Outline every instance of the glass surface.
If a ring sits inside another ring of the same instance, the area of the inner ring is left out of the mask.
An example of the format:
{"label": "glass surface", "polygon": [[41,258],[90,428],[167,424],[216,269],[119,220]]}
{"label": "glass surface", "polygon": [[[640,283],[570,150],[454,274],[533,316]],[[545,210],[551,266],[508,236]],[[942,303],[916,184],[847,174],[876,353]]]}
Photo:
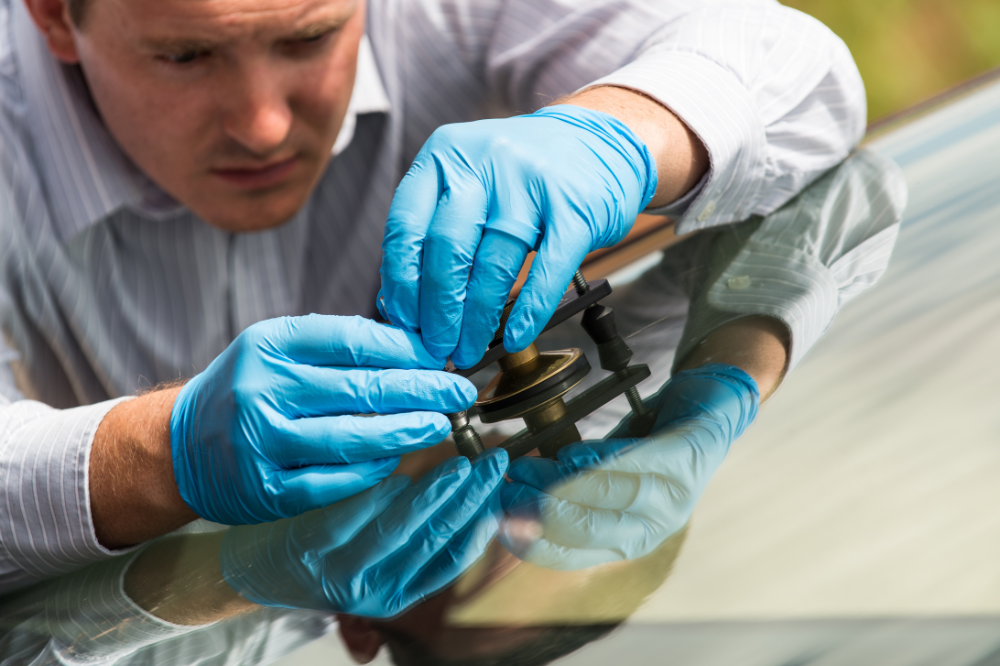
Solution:
{"label": "glass surface", "polygon": [[[497,543],[455,583],[387,622],[341,616],[340,623],[359,653],[371,649],[371,641],[390,641],[373,663],[508,664],[569,664],[867,664],[993,664],[1000,653],[1000,487],[1000,424],[994,367],[1000,322],[1000,85],[992,85],[879,138],[866,149],[890,157],[903,167],[911,198],[892,262],[880,282],[844,307],[831,328],[763,409],[753,427],[737,441],[701,496],[690,519],[643,557],[580,570],[558,570],[521,562]],[[196,524],[184,533],[158,540],[147,548],[0,599],[0,663],[237,664],[352,664],[337,635],[337,618],[325,611],[290,608],[246,609],[220,576],[219,555],[232,544],[210,525]],[[695,236],[656,254],[640,257],[610,277],[619,329],[652,377],[639,386],[646,397],[668,378],[689,302],[680,284],[691,276],[684,263],[706,239]],[[595,349],[572,321],[540,339],[541,349],[583,348],[595,369],[581,390],[601,379]],[[623,397],[579,425],[584,437],[604,437],[629,410]],[[281,546],[271,554],[293,552],[296,544],[277,529],[243,533],[242,548]],[[292,575],[267,581],[290,605],[319,591]],[[447,444],[404,461],[403,470],[417,477],[454,451]],[[892,185],[870,170],[851,186],[873,191]],[[494,430],[478,425],[487,443],[495,443],[524,424]],[[369,594],[394,595],[393,585],[373,579]],[[830,176],[849,180],[858,162],[849,160]],[[825,198],[808,199],[822,181],[798,200],[822,208]],[[864,218],[842,221],[863,227]]]}

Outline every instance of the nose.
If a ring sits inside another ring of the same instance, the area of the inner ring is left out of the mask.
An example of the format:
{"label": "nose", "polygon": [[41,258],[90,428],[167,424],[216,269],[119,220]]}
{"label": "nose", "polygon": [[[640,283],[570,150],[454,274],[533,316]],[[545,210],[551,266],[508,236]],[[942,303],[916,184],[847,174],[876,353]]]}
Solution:
{"label": "nose", "polygon": [[229,98],[222,120],[223,130],[226,135],[254,155],[265,157],[275,152],[283,145],[291,130],[293,115],[278,72],[270,70],[265,64],[247,69],[238,79],[236,88]]}

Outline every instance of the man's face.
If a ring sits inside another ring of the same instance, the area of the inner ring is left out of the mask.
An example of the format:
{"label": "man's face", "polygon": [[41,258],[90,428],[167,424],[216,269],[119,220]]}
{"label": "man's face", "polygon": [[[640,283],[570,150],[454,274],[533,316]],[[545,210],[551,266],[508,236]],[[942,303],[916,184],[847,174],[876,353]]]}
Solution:
{"label": "man's face", "polygon": [[73,31],[77,54],[97,107],[110,132],[133,161],[162,188],[213,226],[234,232],[271,228],[290,219],[303,205],[323,172],[344,118],[354,82],[359,42],[364,30],[364,0],[91,0],[83,24]]}

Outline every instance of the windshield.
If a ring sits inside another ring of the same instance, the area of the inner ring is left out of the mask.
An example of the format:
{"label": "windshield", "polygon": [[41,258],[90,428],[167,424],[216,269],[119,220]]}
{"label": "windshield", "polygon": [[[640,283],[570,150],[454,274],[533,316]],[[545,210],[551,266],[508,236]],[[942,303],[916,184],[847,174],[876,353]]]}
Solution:
{"label": "windshield", "polygon": [[[539,468],[539,488],[559,501],[521,517],[515,510],[483,557],[469,562],[462,576],[387,618],[331,614],[315,607],[305,575],[281,567],[280,552],[316,553],[309,567],[328,566],[331,546],[321,519],[227,530],[202,522],[135,551],[0,600],[0,661],[143,664],[224,663],[343,664],[367,655],[382,664],[535,664],[680,663],[704,664],[877,663],[891,655],[901,663],[991,663],[1000,649],[998,576],[1000,476],[995,380],[990,365],[998,333],[1000,169],[1000,85],[991,84],[879,136],[771,216],[678,239],[666,219],[647,219],[619,251],[593,257],[583,270],[592,291],[606,278],[612,291],[599,302],[613,309],[618,333],[631,351],[637,387],[647,403],[696,348],[692,332],[732,321],[757,286],[746,267],[778,245],[785,231],[806,219],[822,232],[769,278],[797,294],[815,264],[829,267],[834,281],[811,293],[844,309],[807,355],[790,354],[794,370],[732,449],[720,453],[703,444],[696,422],[676,440],[635,439],[623,384],[573,426],[530,448],[524,439],[559,420],[528,422],[490,401],[527,389],[500,381],[496,364],[475,374],[482,404],[470,422],[486,447],[508,446],[512,458],[536,457],[552,438],[616,441],[614,462],[598,457],[569,476]],[[645,475],[609,513],[627,514],[645,493],[662,491],[661,520],[640,547],[587,536],[587,524],[546,523],[567,506],[601,494],[627,473]],[[582,308],[539,338],[539,351],[580,350],[551,361],[564,378],[537,391],[560,385],[561,408],[571,411],[617,375],[604,368],[618,352],[584,332]],[[399,471],[418,479],[458,452],[451,440],[404,459]],[[264,609],[239,607],[227,594],[242,585],[275,601]],[[366,580],[370,594],[393,597],[410,577]],[[671,455],[648,463],[648,447],[666,447]],[[474,524],[462,538],[478,539]]]}

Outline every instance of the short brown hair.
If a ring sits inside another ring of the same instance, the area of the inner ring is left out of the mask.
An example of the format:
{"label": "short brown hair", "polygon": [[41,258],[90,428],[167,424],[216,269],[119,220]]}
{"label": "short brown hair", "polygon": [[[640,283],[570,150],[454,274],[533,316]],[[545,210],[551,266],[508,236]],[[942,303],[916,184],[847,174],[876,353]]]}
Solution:
{"label": "short brown hair", "polygon": [[68,7],[71,20],[75,26],[80,27],[83,21],[85,9],[89,1],[90,0],[65,0]]}

